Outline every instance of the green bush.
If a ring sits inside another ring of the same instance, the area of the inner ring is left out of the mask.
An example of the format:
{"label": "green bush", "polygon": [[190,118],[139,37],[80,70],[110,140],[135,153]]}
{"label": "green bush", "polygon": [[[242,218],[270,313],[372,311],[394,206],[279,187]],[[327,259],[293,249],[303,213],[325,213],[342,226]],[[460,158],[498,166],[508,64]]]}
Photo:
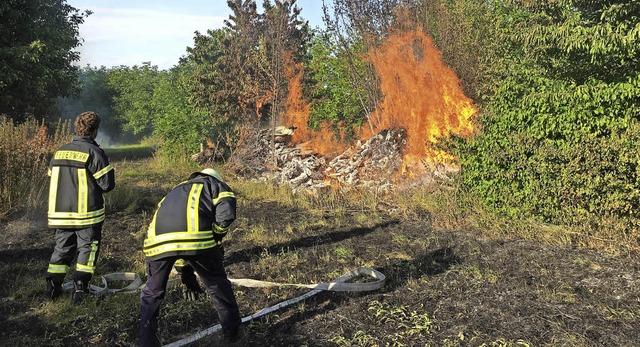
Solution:
{"label": "green bush", "polygon": [[539,5],[507,6],[494,5],[497,26],[495,34],[503,49],[495,52],[496,83],[486,97],[481,120],[483,133],[470,141],[459,141],[463,181],[467,189],[476,193],[495,209],[512,216],[530,216],[546,222],[605,230],[603,223],[622,223],[624,230],[632,230],[640,222],[638,171],[639,156],[635,147],[639,135],[640,97],[640,63],[637,15],[640,11],[640,5],[620,2],[596,4],[561,1]]}

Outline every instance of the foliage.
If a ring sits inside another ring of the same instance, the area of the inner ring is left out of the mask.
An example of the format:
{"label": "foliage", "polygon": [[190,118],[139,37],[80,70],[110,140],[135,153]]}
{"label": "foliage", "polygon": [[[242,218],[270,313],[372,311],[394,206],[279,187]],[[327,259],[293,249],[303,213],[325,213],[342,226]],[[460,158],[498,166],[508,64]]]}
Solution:
{"label": "foliage", "polygon": [[590,1],[550,1],[539,4],[520,5],[497,2],[491,3],[496,25],[495,38],[502,45],[493,53],[495,80],[502,80],[490,87],[481,121],[483,125],[482,135],[459,147],[464,182],[469,189],[480,194],[490,206],[512,215],[536,216],[546,222],[576,224],[591,222],[596,225],[602,216],[611,216],[625,222],[632,229],[640,220],[638,197],[638,156],[632,145],[639,135],[638,116],[640,112],[640,56],[638,52],[640,37],[640,4],[617,1],[598,3]]}
{"label": "foliage", "polygon": [[460,79],[466,95],[479,102],[482,96],[488,92],[487,88],[494,83],[500,83],[500,81],[490,81],[494,76],[491,72],[500,61],[491,55],[496,49],[500,41],[496,40],[494,27],[496,18],[491,12],[491,8],[482,2],[471,0],[462,0],[458,1],[423,1],[424,5],[416,10],[417,15],[425,19],[420,22],[423,28],[433,39],[435,44],[442,53],[443,62],[454,70]]}
{"label": "foliage", "polygon": [[[310,126],[315,129],[324,121],[328,121],[336,125],[346,125],[354,130],[360,127],[366,118],[365,110],[362,105],[362,98],[365,94],[358,87],[357,82],[352,76],[351,64],[357,64],[356,70],[366,70],[365,62],[361,60],[349,61],[350,53],[342,52],[341,47],[328,35],[318,35],[312,41],[310,52],[311,58],[308,68],[315,82],[311,92],[311,111]],[[349,48],[354,51],[358,48]]]}
{"label": "foliage", "polygon": [[265,34],[264,29],[263,16],[257,12],[257,6],[255,1],[234,0],[226,2],[233,13],[225,23],[225,35],[222,44],[223,53],[222,57],[223,61],[221,73],[225,83],[224,87],[217,92],[230,98],[237,113],[233,116],[243,120],[254,119],[254,115],[260,115],[261,108],[265,100],[269,98],[267,91],[264,87],[267,83],[266,77],[262,74],[259,68],[262,64],[259,60],[258,50]]}
{"label": "foliage", "polygon": [[307,43],[310,35],[308,24],[300,18],[301,9],[296,4],[296,0],[286,0],[284,1],[276,1],[273,6],[269,1],[263,1],[264,13],[264,24],[268,34],[264,36],[264,44],[260,44],[260,61],[267,64],[260,66],[268,79],[270,94],[271,114],[273,128],[278,121],[279,115],[287,111],[289,81],[292,77],[286,72],[306,58]]}
{"label": "foliage", "polygon": [[379,85],[379,81],[372,64],[364,59],[371,49],[375,49],[394,28],[393,23],[396,19],[395,11],[399,5],[399,1],[334,0],[331,13],[328,6],[323,7],[327,35],[335,38],[335,43],[339,50],[339,56],[344,62],[343,67],[347,68],[350,83],[355,93],[354,97],[358,98],[362,111],[368,118],[383,98],[382,92]]}
{"label": "foliage", "polygon": [[211,122],[208,114],[195,108],[190,100],[185,81],[189,79],[189,72],[179,66],[167,72],[161,72],[153,91],[152,103],[155,113],[152,122],[154,135],[164,140],[160,150],[167,154],[174,155],[178,154],[193,153],[206,138],[211,131]]}
{"label": "foliage", "polygon": [[[100,136],[104,135],[112,142],[120,142],[125,141],[125,134],[122,130],[119,122],[113,115],[113,99],[116,95],[114,89],[108,85],[108,76],[112,70],[103,66],[98,68],[87,65],[87,66],[80,69],[79,81],[80,85],[80,92],[72,97],[62,98],[58,99],[58,108],[63,119],[74,119],[79,114],[86,111],[93,111],[98,113],[101,117]],[[99,141],[100,144],[106,141]]]}
{"label": "foliage", "polygon": [[61,145],[69,141],[71,134],[69,122],[60,122],[54,132],[50,136],[44,123],[31,119],[19,124],[3,115],[0,119],[0,218],[8,214],[30,208],[43,208],[46,204],[48,180],[47,173],[49,160],[53,152]]}
{"label": "foliage", "polygon": [[226,31],[220,30],[208,30],[206,34],[195,33],[193,47],[187,47],[187,55],[181,59],[180,66],[189,71],[190,75],[184,82],[190,98],[198,112],[205,112],[209,115],[211,123],[218,124],[230,124],[237,120],[237,106],[230,89],[226,87],[227,81],[223,74],[225,68],[224,59],[223,43]]}
{"label": "foliage", "polygon": [[159,140],[161,153],[171,156],[193,153],[211,132],[212,119],[206,109],[197,107],[193,102],[189,90],[189,83],[193,74],[192,65],[184,62],[167,71],[158,71],[157,67],[146,64],[140,67],[136,66],[132,68],[122,67],[112,70],[108,76],[108,84],[116,94],[114,98],[114,106],[115,116],[124,121],[122,127],[140,136],[152,136]]}
{"label": "foliage", "polygon": [[377,301],[373,301],[367,310],[375,317],[374,319],[381,322],[386,325],[389,324],[395,326],[396,336],[390,337],[393,339],[400,339],[406,336],[416,335],[429,334],[433,323],[426,313],[420,313],[416,310],[412,310],[408,307],[404,305],[394,307],[388,304]]}
{"label": "foliage", "polygon": [[8,0],[0,3],[0,87],[0,113],[22,122],[30,116],[52,116],[56,115],[55,102],[57,97],[70,95],[74,92],[77,79],[77,67],[73,65],[79,58],[79,53],[73,49],[80,46],[78,27],[90,13],[89,11],[82,13],[77,9],[67,4],[65,0]]}
{"label": "foliage", "polygon": [[192,97],[191,102],[196,105],[197,111],[209,114],[210,129],[209,136],[215,142],[231,147],[238,142],[236,127],[264,123],[271,117],[273,126],[280,113],[286,112],[288,91],[286,70],[306,57],[306,42],[308,35],[308,25],[299,18],[300,10],[292,0],[262,3],[266,13],[258,14],[256,1],[226,1],[233,14],[225,22],[225,28],[217,30],[208,30],[206,34],[195,33],[194,46],[187,49],[187,55],[181,59],[181,63],[191,72],[191,78],[186,81],[188,91]]}
{"label": "foliage", "polygon": [[114,114],[123,124],[123,129],[136,135],[143,136],[151,135],[153,129],[152,124],[156,111],[153,104],[153,93],[159,79],[159,72],[157,66],[151,66],[150,63],[146,63],[141,66],[135,66],[131,67],[123,66],[113,69],[108,76],[108,85],[116,94],[113,107]]}
{"label": "foliage", "polygon": [[254,121],[269,116],[271,108],[275,108],[274,112],[285,112],[283,104],[287,100],[285,73],[288,64],[299,63],[306,53],[305,47],[308,34],[308,25],[299,18],[300,10],[296,5],[294,0],[276,1],[273,5],[268,1],[264,1],[265,14],[258,14],[255,1],[226,1],[233,13],[225,22],[226,26],[223,47],[224,68],[221,72],[226,82],[221,92],[231,97],[239,111],[238,115],[241,119]]}

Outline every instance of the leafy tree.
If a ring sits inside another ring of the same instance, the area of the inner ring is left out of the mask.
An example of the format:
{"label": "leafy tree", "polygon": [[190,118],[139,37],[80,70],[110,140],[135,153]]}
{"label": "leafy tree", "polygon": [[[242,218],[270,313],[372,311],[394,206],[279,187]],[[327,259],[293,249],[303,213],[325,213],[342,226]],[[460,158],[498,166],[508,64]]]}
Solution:
{"label": "leafy tree", "polygon": [[112,140],[119,141],[124,140],[120,125],[113,115],[113,99],[116,95],[114,90],[108,84],[108,77],[111,71],[104,66],[97,68],[88,65],[80,69],[79,82],[80,91],[72,97],[62,98],[58,99],[58,108],[63,119],[73,119],[82,112],[91,110],[99,113],[102,119],[101,123],[100,132],[108,137]]}
{"label": "leafy tree", "polygon": [[162,154],[172,156],[196,151],[201,143],[210,135],[213,120],[207,108],[199,107],[194,103],[190,89],[194,74],[194,65],[185,60],[170,70],[158,70],[156,66],[146,63],[141,66],[115,68],[109,72],[107,80],[110,89],[104,92],[113,92],[114,115],[121,123],[122,128],[140,137],[153,136],[160,144],[160,150]]}
{"label": "leafy tree", "polygon": [[[406,25],[397,20],[396,14],[400,8],[402,2],[397,0],[333,0],[333,12],[329,12],[329,7],[323,3],[324,17],[327,34],[334,37],[339,49],[341,57],[348,67],[349,79],[356,92],[365,115],[370,116],[383,97],[378,77],[372,64],[364,59],[371,49],[378,47],[391,31]],[[369,119],[369,126],[373,129],[373,121]]]}
{"label": "leafy tree", "polygon": [[286,111],[287,89],[287,76],[284,70],[295,64],[301,63],[306,57],[306,45],[309,34],[308,25],[299,18],[300,10],[295,4],[295,0],[277,1],[273,4],[266,0],[263,4],[266,13],[258,14],[256,1],[244,0],[230,0],[226,2],[233,12],[225,22],[225,28],[218,30],[210,30],[205,34],[195,33],[194,46],[187,49],[187,55],[181,59],[181,63],[192,73],[192,78],[186,82],[187,88],[193,96],[192,100],[197,112],[204,112],[210,115],[211,136],[223,133],[230,135],[229,128],[241,125],[253,125],[268,120],[271,116],[273,126],[278,114]]}
{"label": "leafy tree", "polygon": [[499,20],[493,11],[491,6],[487,6],[487,2],[471,0],[460,0],[456,1],[423,1],[424,5],[415,7],[415,14],[424,20],[419,21],[425,33],[429,34],[433,39],[435,44],[442,53],[443,62],[454,70],[460,79],[466,95],[478,103],[482,103],[482,97],[486,97],[490,87],[502,81],[492,72],[501,66],[500,60],[504,57],[497,56],[495,52],[508,53],[504,51],[500,51],[498,45],[502,42],[497,38],[498,33],[495,29]]}
{"label": "leafy tree", "polygon": [[[307,66],[314,79],[314,86],[311,90],[311,113],[310,126],[315,129],[323,122],[327,121],[337,126],[342,125],[342,130],[348,134],[350,128],[352,134],[366,119],[365,109],[362,104],[361,93],[356,82],[352,77],[349,59],[350,54],[342,52],[340,47],[330,35],[318,35],[313,40],[310,48],[311,60]],[[350,64],[359,64],[358,69],[366,69],[365,62],[356,59]]]}
{"label": "leafy tree", "polygon": [[225,22],[227,34],[222,46],[224,48],[222,78],[226,81],[224,87],[220,92],[230,97],[234,102],[237,109],[235,116],[245,120],[255,120],[255,115],[259,116],[265,100],[270,98],[268,91],[264,86],[268,83],[267,78],[259,67],[267,64],[260,61],[259,48],[266,34],[264,29],[263,16],[257,12],[256,2],[251,0],[230,0],[226,2],[233,13]]}
{"label": "leafy tree", "polygon": [[19,121],[29,116],[52,116],[56,114],[55,106],[56,98],[70,95],[75,91],[78,68],[72,64],[79,60],[79,53],[73,50],[81,45],[78,36],[78,27],[90,13],[89,11],[82,13],[77,9],[67,4],[65,0],[8,0],[0,2],[0,75],[0,114],[5,114]]}
{"label": "leafy tree", "polygon": [[236,133],[232,129],[246,120],[245,111],[238,102],[238,93],[229,86],[236,85],[237,81],[228,79],[231,73],[226,62],[224,43],[228,34],[228,30],[220,29],[218,30],[208,30],[206,34],[201,34],[197,31],[194,40],[194,47],[187,47],[187,55],[182,58],[179,64],[182,76],[181,81],[188,94],[188,99],[194,114],[202,115],[203,126],[199,142],[206,138],[210,139],[220,146],[232,147],[232,144],[227,142],[237,143]]}
{"label": "leafy tree", "polygon": [[152,123],[157,111],[153,103],[153,93],[159,78],[159,72],[157,66],[153,66],[149,63],[145,63],[141,66],[137,66],[129,67],[123,66],[113,69],[108,76],[108,86],[117,94],[114,98],[114,115],[122,122],[124,130],[132,133],[138,136],[149,136],[153,131]]}
{"label": "leafy tree", "polygon": [[162,139],[161,152],[170,156],[195,152],[203,141],[209,136],[212,126],[211,118],[206,110],[196,108],[190,101],[190,96],[187,83],[190,79],[191,73],[185,65],[179,65],[168,71],[159,72],[157,83],[153,92],[152,103],[155,114],[152,121],[153,129],[153,135]]}
{"label": "leafy tree", "polygon": [[195,33],[193,47],[187,47],[187,55],[182,57],[179,65],[186,71],[190,72],[190,77],[185,82],[192,101],[198,112],[206,112],[215,124],[229,122],[237,119],[237,103],[233,91],[226,84],[230,82],[225,77],[225,72],[228,68],[225,64],[224,45],[226,30],[219,29],[217,30],[208,30],[206,34]]}
{"label": "leafy tree", "polygon": [[300,18],[301,9],[297,7],[296,0],[276,0],[273,6],[269,1],[264,1],[263,6],[265,10],[264,21],[268,35],[264,36],[264,45],[261,45],[261,56],[265,58],[260,60],[268,63],[262,68],[271,85],[269,89],[272,96],[270,102],[272,106],[272,124],[276,124],[279,113],[286,111],[286,104],[288,88],[288,81],[291,76],[287,76],[285,72],[287,65],[294,65],[302,62],[306,59],[307,44],[310,36],[308,23]]}
{"label": "leafy tree", "polygon": [[226,22],[226,32],[222,46],[224,50],[223,77],[226,81],[224,92],[233,95],[239,108],[239,114],[246,120],[264,119],[270,114],[269,110],[276,112],[283,112],[282,105],[286,99],[286,82],[284,70],[287,65],[302,61],[306,53],[306,44],[309,34],[308,24],[299,18],[300,12],[295,0],[276,1],[272,5],[270,1],[263,1],[264,14],[258,14],[256,2],[247,0],[229,0],[228,5],[233,13]]}

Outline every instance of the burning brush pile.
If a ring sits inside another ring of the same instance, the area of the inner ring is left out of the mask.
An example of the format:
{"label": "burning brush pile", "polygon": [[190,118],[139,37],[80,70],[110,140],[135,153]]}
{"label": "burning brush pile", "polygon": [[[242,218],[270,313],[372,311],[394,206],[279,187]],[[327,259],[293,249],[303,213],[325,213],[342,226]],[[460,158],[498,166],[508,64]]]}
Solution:
{"label": "burning brush pile", "polygon": [[397,128],[390,128],[382,131],[365,142],[359,142],[342,153],[331,159],[305,149],[299,145],[294,145],[289,141],[290,137],[280,131],[273,132],[268,129],[255,130],[246,144],[236,151],[227,164],[241,176],[264,181],[270,180],[291,186],[294,190],[319,188],[331,185],[368,188],[382,192],[389,192],[394,185],[394,181],[401,173],[404,149],[406,145],[406,130]]}
{"label": "burning brush pile", "polygon": [[411,186],[434,182],[450,182],[448,174],[458,169],[444,164],[456,159],[436,147],[437,143],[451,135],[468,137],[478,132],[474,124],[477,111],[471,99],[464,95],[460,81],[454,71],[442,63],[442,54],[421,29],[391,34],[376,50],[371,50],[367,58],[375,69],[383,96],[360,129],[354,129],[361,141],[346,147],[342,140],[344,136],[331,133],[332,125],[320,126],[318,130],[308,129],[312,109],[302,94],[302,68],[294,68],[297,64],[289,64],[285,74],[288,81],[287,108],[277,119],[290,127],[279,126],[272,130],[258,129],[245,131],[226,165],[241,176],[255,179],[270,180],[289,185],[295,189],[311,189],[332,185],[350,187],[360,187],[379,192],[389,191],[394,185]]}

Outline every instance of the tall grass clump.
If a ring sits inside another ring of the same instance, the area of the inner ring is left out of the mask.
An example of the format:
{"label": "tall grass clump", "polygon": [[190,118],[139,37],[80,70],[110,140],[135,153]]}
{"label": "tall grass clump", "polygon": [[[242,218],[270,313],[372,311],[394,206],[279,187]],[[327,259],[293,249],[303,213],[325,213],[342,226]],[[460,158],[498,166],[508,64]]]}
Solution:
{"label": "tall grass clump", "polygon": [[44,123],[33,119],[17,124],[11,119],[5,116],[0,116],[0,218],[14,212],[21,211],[32,208],[44,207],[47,199],[48,169],[48,163],[52,154],[57,147],[71,140],[71,124],[67,121],[58,123],[52,134]]}

